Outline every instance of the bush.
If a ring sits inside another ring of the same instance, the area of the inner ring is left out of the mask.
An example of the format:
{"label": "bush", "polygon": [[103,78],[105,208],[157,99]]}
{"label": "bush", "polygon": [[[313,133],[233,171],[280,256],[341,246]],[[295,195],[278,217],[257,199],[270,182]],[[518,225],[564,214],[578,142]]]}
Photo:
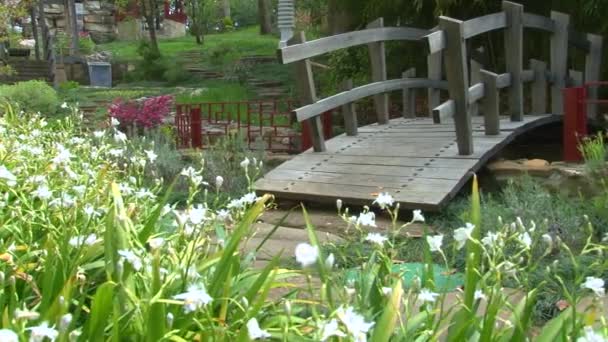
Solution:
{"label": "bush", "polygon": [[163,79],[170,84],[174,85],[178,83],[186,81],[191,78],[191,74],[190,74],[178,63],[169,63],[163,75]]}
{"label": "bush", "polygon": [[143,58],[137,62],[134,71],[127,76],[133,80],[141,80],[162,81],[164,75],[167,70],[168,63],[163,59],[159,52],[154,50],[149,42],[144,40],[140,42],[137,51],[138,55]]}
{"label": "bush", "polygon": [[152,128],[157,127],[162,124],[165,117],[169,114],[173,100],[171,95],[160,96],[128,101],[117,99],[110,105],[109,110],[110,116],[117,119],[123,129],[129,129],[134,126],[139,129],[146,128]]}
{"label": "bush", "polygon": [[39,112],[45,115],[54,115],[59,108],[60,102],[57,92],[49,85],[45,81],[31,80],[32,81],[21,82],[11,85],[0,86],[0,97],[2,100],[18,106],[22,110],[29,112]]}

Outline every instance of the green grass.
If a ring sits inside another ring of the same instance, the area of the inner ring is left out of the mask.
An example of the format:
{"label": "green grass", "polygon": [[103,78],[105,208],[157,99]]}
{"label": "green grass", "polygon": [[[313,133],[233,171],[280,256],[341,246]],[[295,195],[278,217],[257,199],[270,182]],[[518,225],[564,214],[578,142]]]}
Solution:
{"label": "green grass", "polygon": [[[176,57],[180,52],[189,51],[205,51],[213,49],[222,44],[227,44],[238,47],[238,50],[241,55],[274,55],[278,42],[277,37],[266,35],[260,35],[258,26],[244,28],[233,32],[206,35],[204,41],[203,45],[196,44],[194,36],[188,36],[171,39],[163,39],[159,40],[159,46],[161,53],[164,57],[171,58]],[[129,61],[137,60],[141,58],[137,53],[138,43],[131,41],[116,41],[110,43],[97,45],[97,49],[112,52],[114,60]]]}

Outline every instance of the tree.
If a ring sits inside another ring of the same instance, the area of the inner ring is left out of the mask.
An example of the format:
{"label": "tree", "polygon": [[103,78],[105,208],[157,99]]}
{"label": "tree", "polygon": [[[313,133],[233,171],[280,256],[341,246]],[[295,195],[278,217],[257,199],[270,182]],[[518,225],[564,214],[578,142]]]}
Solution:
{"label": "tree", "polygon": [[150,40],[150,44],[153,52],[158,55],[160,55],[160,51],[158,46],[158,42],[156,32],[155,20],[156,6],[156,0],[140,0],[140,6],[142,14],[146,22]]}
{"label": "tree", "polygon": [[197,44],[204,44],[204,35],[207,22],[208,15],[207,10],[207,0],[189,0],[186,4],[186,10],[190,23],[190,31],[195,37]]}
{"label": "tree", "polygon": [[77,55],[78,53],[79,41],[79,37],[77,23],[77,17],[75,4],[75,0],[65,0],[64,4],[66,11],[66,28],[70,27],[68,31],[70,35],[70,46],[69,50],[71,55]]}
{"label": "tree", "polygon": [[260,34],[265,35],[263,34],[268,34],[272,33],[271,9],[270,0],[258,0],[258,12],[260,28]]}
{"label": "tree", "polygon": [[230,0],[222,0],[222,9],[223,17],[226,18],[230,18],[231,16],[231,7]]}

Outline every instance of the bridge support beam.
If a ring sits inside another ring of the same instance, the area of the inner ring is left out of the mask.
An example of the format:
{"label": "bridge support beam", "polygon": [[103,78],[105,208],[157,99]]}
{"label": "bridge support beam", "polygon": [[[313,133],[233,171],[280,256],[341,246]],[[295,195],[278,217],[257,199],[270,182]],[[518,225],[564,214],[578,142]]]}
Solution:
{"label": "bridge support beam", "polygon": [[[341,106],[341,109],[344,121],[344,125],[345,131],[348,136],[356,136],[358,133],[358,123],[355,104],[356,103],[352,102]],[[353,82],[351,78],[343,82],[342,89],[345,91],[351,90],[353,87]]]}
{"label": "bridge support beam", "polygon": [[446,40],[445,57],[445,66],[448,82],[448,88],[450,97],[454,102],[455,110],[454,117],[458,149],[459,155],[469,155],[473,153],[472,129],[471,116],[469,110],[468,91],[469,87],[466,46],[462,21],[443,16],[439,18],[439,26],[445,33]]}
{"label": "bridge support beam", "polygon": [[[373,82],[387,81],[387,71],[385,55],[385,42],[376,42],[368,44],[371,66],[371,77]],[[378,121],[378,124],[388,124],[389,120],[389,99],[388,94],[379,94],[374,96],[374,103]],[[374,28],[380,28],[384,27],[384,23],[383,18],[379,18],[367,25],[367,29]]]}
{"label": "bridge support beam", "polygon": [[[590,43],[590,49],[586,56],[584,82],[590,82],[599,81],[601,68],[602,54],[603,36],[592,34],[587,34],[587,38]],[[591,102],[587,107],[587,114],[589,118],[597,119],[597,104]],[[590,87],[586,90],[588,91],[587,98],[591,100],[597,100],[598,96],[598,91],[597,87]]]}
{"label": "bridge support beam", "polygon": [[[402,114],[404,118],[416,118],[416,89],[407,87],[403,89],[402,96],[402,104],[403,108],[402,110]],[[416,68],[411,68],[402,73],[402,78],[412,78],[416,77]]]}
{"label": "bridge support beam", "polygon": [[504,32],[504,36],[506,64],[506,72],[511,75],[511,85],[508,89],[508,110],[512,121],[522,121],[524,113],[523,108],[523,84],[522,80],[523,60],[523,5],[507,1],[503,1],[502,6],[503,10],[506,14],[506,20],[507,26]]}
{"label": "bridge support beam", "polygon": [[551,11],[551,18],[554,23],[554,31],[550,43],[550,65],[552,77],[551,94],[551,110],[553,114],[563,114],[563,97],[562,92],[566,85],[567,74],[568,42],[568,32],[570,20],[570,16],[559,12]]}

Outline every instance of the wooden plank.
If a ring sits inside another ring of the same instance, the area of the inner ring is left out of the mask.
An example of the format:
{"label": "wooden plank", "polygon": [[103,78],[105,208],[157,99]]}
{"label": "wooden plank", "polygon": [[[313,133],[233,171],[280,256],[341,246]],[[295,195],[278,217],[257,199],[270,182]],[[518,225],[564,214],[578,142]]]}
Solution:
{"label": "wooden plank", "polygon": [[[367,43],[369,52],[371,68],[371,78],[372,82],[381,82],[387,80],[387,71],[385,50],[385,46],[384,42]],[[389,98],[387,93],[381,93],[374,95],[374,105],[377,117],[378,124],[386,124],[389,120]],[[384,26],[383,18],[379,18],[368,24],[366,28],[380,28]]]}
{"label": "wooden plank", "polygon": [[528,69],[524,70],[523,70],[521,74],[521,79],[523,83],[533,82],[535,77],[535,75],[534,70]]}
{"label": "wooden plank", "polygon": [[[344,126],[346,134],[350,136],[357,136],[358,122],[355,103],[351,102],[341,106],[342,113],[344,121]],[[353,83],[352,79],[349,79],[343,82],[343,90],[348,91],[352,89]]]}
{"label": "wooden plank", "polygon": [[418,41],[428,34],[428,30],[406,27],[384,27],[380,28],[372,28],[340,34],[322,38],[301,44],[285,47],[279,50],[279,58],[282,64],[286,64],[315,57],[330,52],[351,47],[373,43],[395,40],[408,41]]}
{"label": "wooden plank", "polygon": [[456,125],[456,129],[459,153],[463,155],[473,154],[473,149],[471,119],[468,106],[468,76],[466,50],[463,28],[463,22],[447,17],[441,16],[439,19],[439,24],[446,36],[445,63],[450,98],[454,101],[454,118]]}
{"label": "wooden plank", "polygon": [[546,74],[547,66],[545,62],[539,60],[531,59],[530,64],[531,69],[534,73],[534,80],[531,86],[531,102],[532,100],[531,109],[533,114],[537,114],[546,113],[547,101],[547,85]]}
{"label": "wooden plank", "polygon": [[[443,168],[472,168],[476,162],[474,159],[460,159],[438,158],[414,157],[395,157],[371,156],[363,159],[357,156],[352,156],[348,155],[323,152],[324,153],[303,153],[292,160],[302,161],[310,164],[314,164],[328,162],[339,164],[358,165],[379,165],[392,166],[415,167],[429,166]],[[286,163],[292,162],[288,160]]]}
{"label": "wooden plank", "polygon": [[499,95],[499,89],[497,85],[498,75],[486,70],[481,70],[481,77],[485,86],[486,93],[481,103],[481,108],[484,115],[485,135],[496,135],[500,133],[500,125],[499,106],[500,102]]}
{"label": "wooden plank", "polygon": [[418,177],[453,180],[459,180],[468,169],[456,168],[415,167],[390,166],[370,165],[356,165],[356,166],[344,164],[318,163],[321,165],[314,164],[288,163],[280,170],[289,170],[312,171],[331,173],[337,173],[347,175],[370,175],[389,176],[412,177]]}
{"label": "wooden plank", "polygon": [[[480,72],[483,68],[483,63],[481,62],[481,58],[473,58],[474,53],[471,53],[470,64],[470,86],[472,86],[481,82]],[[479,115],[479,107],[476,101],[472,101],[469,99],[470,108],[471,116],[475,116]],[[473,50],[474,52],[481,50],[481,52],[477,52],[476,56],[480,57],[483,53],[483,49],[481,46],[479,49]],[[470,93],[470,87],[469,91]]]}
{"label": "wooden plank", "polygon": [[[297,90],[300,103],[305,104],[311,104],[316,102],[317,100],[316,90],[311,66],[309,60],[303,60],[294,64],[295,75]],[[319,152],[325,151],[325,140],[322,127],[322,124],[319,116],[308,119],[307,121],[311,132],[311,138],[314,151]],[[304,32],[295,33],[293,38],[288,41],[288,45],[305,43],[306,40]]]}
{"label": "wooden plank", "polygon": [[[402,104],[403,108],[402,110],[402,114],[404,118],[416,118],[416,94],[415,89],[404,88],[402,94]],[[412,78],[416,77],[416,68],[411,68],[402,73],[402,78],[406,79],[408,78]]]}
{"label": "wooden plank", "polygon": [[446,82],[433,80],[416,78],[417,79],[397,79],[380,82],[376,82],[357,87],[347,92],[342,92],[332,96],[327,97],[316,102],[299,108],[293,111],[296,115],[299,122],[317,116],[330,110],[372,95],[385,93],[406,88],[424,88],[428,87],[443,88],[446,86]]}
{"label": "wooden plank", "polygon": [[499,12],[475,18],[468,20],[463,23],[463,35],[464,39],[468,39],[487,32],[494,30],[501,29],[507,27],[507,20],[506,16],[504,12]]}
{"label": "wooden plank", "polygon": [[362,185],[371,186],[379,188],[396,188],[407,189],[408,192],[428,192],[445,193],[445,188],[450,188],[456,185],[460,179],[465,176],[468,171],[465,169],[461,170],[461,176],[457,179],[442,179],[411,177],[400,177],[393,175],[360,175],[349,173],[337,173],[317,171],[289,170],[280,169],[272,171],[264,177],[268,181],[286,181],[301,182],[299,181],[330,184],[351,185]]}
{"label": "wooden plank", "polygon": [[[436,82],[440,82],[443,77],[442,73],[443,53],[440,51],[427,55],[427,62],[428,76],[429,80]],[[428,109],[428,116],[433,118],[433,109],[440,105],[440,92],[439,88],[432,87],[428,87],[427,93]]]}
{"label": "wooden plank", "polygon": [[511,75],[508,73],[504,73],[497,76],[496,85],[498,89],[502,89],[510,86],[511,84]]}
{"label": "wooden plank", "polygon": [[426,39],[428,48],[428,54],[430,55],[435,54],[441,52],[441,50],[445,49],[446,43],[445,33],[440,30],[435,31],[429,34],[424,37]]}
{"label": "wooden plank", "polygon": [[483,83],[478,83],[468,88],[470,89],[469,90],[469,94],[468,99],[469,104],[471,104],[475,103],[484,97],[485,92],[484,85]]}
{"label": "wooden plank", "polygon": [[563,104],[562,91],[566,86],[568,50],[568,29],[570,21],[570,16],[559,12],[551,11],[551,17],[554,22],[554,31],[551,37],[550,56],[550,67],[552,76],[551,95],[551,112],[554,114],[563,114]]}
{"label": "wooden plank", "polygon": [[[590,48],[586,55],[585,62],[585,82],[592,82],[599,81],[601,70],[602,54],[603,38],[601,35],[589,34],[588,33],[587,38],[590,44]],[[598,119],[598,107],[597,103],[591,103],[587,105],[587,116],[593,119]],[[587,90],[587,98],[592,101],[598,99],[598,91],[597,87],[589,87]]]}
{"label": "wooden plank", "polygon": [[507,109],[512,121],[521,121],[524,115],[523,108],[523,84],[522,80],[523,60],[523,5],[507,1],[502,1],[502,8],[506,15],[506,21],[507,25],[504,33],[505,55],[506,72],[510,74],[511,78],[511,84],[508,90],[508,96]]}
{"label": "wooden plank", "polygon": [[442,123],[445,119],[453,117],[455,112],[455,104],[454,100],[448,100],[445,102],[433,109],[432,113],[434,122],[437,123]]}
{"label": "wooden plank", "polygon": [[529,28],[541,30],[552,33],[554,30],[554,23],[552,19],[544,16],[528,13],[524,13],[522,19],[524,27]]}
{"label": "wooden plank", "polygon": [[583,72],[577,70],[571,69],[568,71],[569,79],[569,86],[579,87],[583,85],[584,81],[583,80]]}

